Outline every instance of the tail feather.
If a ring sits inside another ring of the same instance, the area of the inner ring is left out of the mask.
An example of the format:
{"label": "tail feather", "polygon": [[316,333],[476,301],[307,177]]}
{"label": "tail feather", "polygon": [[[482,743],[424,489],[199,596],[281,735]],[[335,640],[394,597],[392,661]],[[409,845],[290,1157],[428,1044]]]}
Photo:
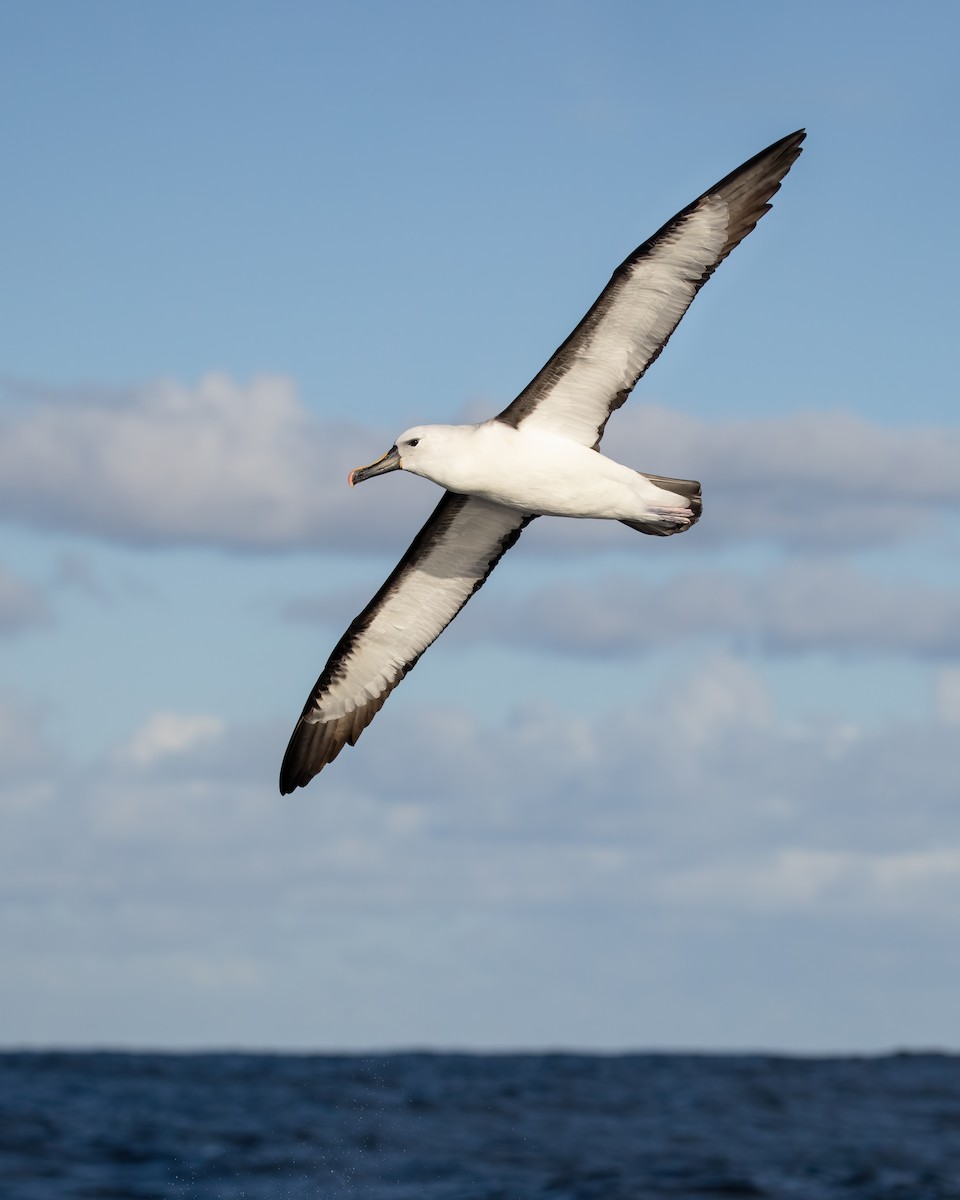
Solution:
{"label": "tail feather", "polygon": [[699,481],[671,478],[643,473],[644,477],[678,501],[677,505],[671,505],[666,496],[664,507],[658,512],[655,508],[647,520],[623,520],[622,523],[639,532],[657,536],[666,536],[685,531],[699,520],[702,510],[701,487]]}

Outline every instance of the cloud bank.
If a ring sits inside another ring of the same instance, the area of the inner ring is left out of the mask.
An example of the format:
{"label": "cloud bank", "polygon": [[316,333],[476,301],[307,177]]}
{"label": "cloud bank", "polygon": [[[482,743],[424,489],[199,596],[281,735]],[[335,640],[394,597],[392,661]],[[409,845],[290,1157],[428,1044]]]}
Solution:
{"label": "cloud bank", "polygon": [[385,436],[345,423],[323,425],[309,417],[289,380],[260,378],[244,388],[215,373],[191,389],[166,381],[121,395],[90,392],[8,394],[0,424],[0,516],[21,525],[83,534],[131,545],[204,545],[236,550],[266,550],[324,546],[331,549],[351,549],[356,539],[370,545],[391,532],[405,508],[415,509],[412,495],[384,507],[373,535],[364,523],[366,502],[348,504],[347,471],[383,445]]}
{"label": "cloud bank", "polygon": [[[960,932],[960,807],[956,803],[956,678],[944,672],[938,710],[925,722],[785,721],[759,678],[738,659],[721,655],[634,705],[589,720],[544,704],[490,724],[459,710],[397,707],[304,793],[280,802],[274,778],[286,728],[229,726],[214,714],[155,714],[100,762],[86,767],[52,756],[27,715],[0,708],[0,732],[20,748],[0,772],[0,801],[7,830],[0,852],[5,903],[0,911],[7,1037],[42,1038],[45,1022],[82,1040],[163,1041],[163,1011],[185,1013],[199,1042],[314,1045],[571,1043],[591,1029],[603,1044],[688,1044],[694,1030],[711,1046],[807,1044],[857,1046],[894,1044],[906,1028],[923,1030],[925,1042],[955,1042],[956,939]],[[48,999],[40,1009],[29,1002],[35,984]],[[605,997],[602,1030],[596,1019],[597,996]]]}
{"label": "cloud bank", "polygon": [[[694,638],[718,638],[729,644],[769,654],[825,652],[837,655],[894,654],[930,658],[960,658],[960,590],[910,581],[901,583],[869,576],[846,563],[832,559],[801,560],[775,567],[761,575],[713,571],[681,572],[658,584],[620,575],[606,575],[584,583],[554,584],[513,603],[494,595],[469,625],[469,637],[520,648],[597,656],[638,655]],[[292,617],[326,617],[329,606],[301,601],[288,611]]]}
{"label": "cloud bank", "polygon": [[[343,484],[347,470],[381,452],[396,431],[371,430],[358,423],[320,421],[309,414],[289,379],[260,378],[243,387],[222,375],[209,375],[192,388],[165,381],[121,394],[82,389],[69,392],[5,387],[0,421],[0,517],[10,522],[140,545],[206,545],[246,551],[309,548],[377,550],[413,526],[429,507],[432,490],[409,479],[385,492],[386,482],[360,496]],[[792,547],[827,550],[879,545],[904,539],[960,507],[960,429],[929,427],[884,428],[844,413],[808,412],[771,420],[706,422],[638,404],[612,424],[605,449],[622,460],[653,472],[701,477],[705,485],[706,517],[694,535],[702,544],[761,539]],[[587,523],[553,521],[541,544],[570,552],[625,543],[626,531]]]}

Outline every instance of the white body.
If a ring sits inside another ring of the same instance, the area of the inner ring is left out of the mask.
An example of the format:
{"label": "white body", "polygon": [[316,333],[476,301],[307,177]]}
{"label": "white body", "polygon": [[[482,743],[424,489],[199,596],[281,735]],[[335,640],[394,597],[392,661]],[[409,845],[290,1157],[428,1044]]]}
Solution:
{"label": "white body", "polygon": [[688,501],[652,483],[646,476],[566,437],[539,429],[515,428],[496,420],[474,425],[435,425],[414,427],[396,440],[402,467],[459,494],[477,496],[530,514],[635,521],[690,512]]}

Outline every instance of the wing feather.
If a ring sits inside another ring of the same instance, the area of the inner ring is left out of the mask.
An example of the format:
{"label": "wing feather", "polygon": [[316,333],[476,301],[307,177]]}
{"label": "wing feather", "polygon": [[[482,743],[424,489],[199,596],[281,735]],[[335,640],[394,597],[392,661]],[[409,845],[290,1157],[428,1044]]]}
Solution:
{"label": "wing feather", "polygon": [[284,795],[304,785],[338,755],[345,744],[354,745],[394,689],[478,589],[533,516],[475,497],[446,493],[387,580],[338,642],[308,699],[288,745],[280,772],[280,790]]}
{"label": "wing feather", "polygon": [[770,206],[769,202],[799,154],[805,131],[801,130],[778,141],[742,165],[677,214],[620,265],[591,309],[532,381],[497,419],[515,427],[542,427],[588,446],[598,446],[610,413],[622,405],[645,370],[657,358],[695,296],[717,266],[753,228]]}

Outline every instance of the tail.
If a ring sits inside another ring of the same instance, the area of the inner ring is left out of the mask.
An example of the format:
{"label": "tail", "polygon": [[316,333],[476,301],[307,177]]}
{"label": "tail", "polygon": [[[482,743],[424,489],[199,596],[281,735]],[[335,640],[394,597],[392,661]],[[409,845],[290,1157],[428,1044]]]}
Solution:
{"label": "tail", "polygon": [[664,477],[643,473],[644,477],[665,492],[663,505],[652,508],[649,518],[641,520],[623,520],[622,523],[639,532],[657,536],[666,536],[686,531],[699,520],[702,510],[701,485],[697,481]]}

